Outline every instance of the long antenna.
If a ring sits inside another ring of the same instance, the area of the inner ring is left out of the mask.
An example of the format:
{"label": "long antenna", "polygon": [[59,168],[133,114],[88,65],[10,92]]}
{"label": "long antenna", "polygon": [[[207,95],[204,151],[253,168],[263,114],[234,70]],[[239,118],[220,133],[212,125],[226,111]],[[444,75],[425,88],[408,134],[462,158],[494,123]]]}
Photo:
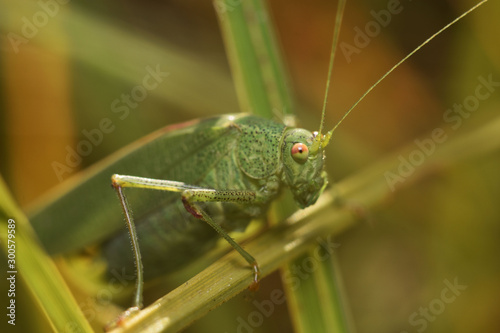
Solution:
{"label": "long antenna", "polygon": [[344,120],[350,113],[370,92],[382,81],[392,72],[411,56],[437,36],[454,24],[461,19],[489,0],[483,0],[477,4],[449,23],[437,32],[430,37],[411,52],[395,65],[380,78],[375,84],[370,87],[352,107],[348,110],[334,127],[331,131],[328,132],[324,141],[323,148],[327,144],[330,137],[333,132]]}
{"label": "long antenna", "polygon": [[339,0],[338,3],[336,14],[334,31],[332,45],[329,63],[328,75],[327,78],[322,112],[322,116],[319,129],[317,138],[310,149],[313,151],[317,151],[323,139],[322,133],[324,125],[326,109],[327,102],[333,68],[334,60],[339,38],[340,31],[342,24],[342,20],[345,7],[346,0]]}
{"label": "long antenna", "polygon": [[329,90],[333,68],[334,60],[339,38],[340,31],[342,23],[343,14],[345,6],[346,0],[341,0],[338,2],[338,6],[336,15],[334,32],[330,57],[329,64],[328,74],[326,84],[322,113],[322,117],[320,125],[319,134],[321,134],[323,129],[324,125],[325,116]]}

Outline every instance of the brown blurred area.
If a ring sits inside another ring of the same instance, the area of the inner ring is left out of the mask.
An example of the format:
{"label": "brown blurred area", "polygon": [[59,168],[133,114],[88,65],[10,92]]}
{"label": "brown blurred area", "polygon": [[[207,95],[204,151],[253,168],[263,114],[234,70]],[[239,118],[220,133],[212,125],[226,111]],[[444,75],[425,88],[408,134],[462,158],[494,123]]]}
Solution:
{"label": "brown blurred area", "polygon": [[[238,112],[238,105],[213,6],[207,1],[129,1],[59,2],[55,15],[34,17],[43,9],[37,1],[0,2],[3,14],[0,65],[0,171],[21,206],[26,208],[45,193],[121,147],[163,126],[196,118]],[[361,332],[498,332],[500,328],[500,263],[498,259],[500,230],[500,157],[498,153],[438,169],[427,178],[394,195],[387,206],[369,213],[373,222],[360,225],[338,238],[341,267],[356,329]],[[499,2],[491,1],[425,47],[393,73],[364,100],[335,133],[326,159],[332,183],[356,172],[390,152],[410,143],[417,138],[427,138],[434,129],[443,128],[451,139],[488,123],[500,113],[500,94],[496,91],[454,129],[443,118],[445,112],[474,93],[481,77],[500,81],[500,46],[497,35]],[[391,16],[391,21],[348,58],[338,50],[327,111],[327,127],[332,127],[341,116],[381,75],[423,41],[472,5],[474,1],[405,1],[400,2],[401,11]],[[297,101],[297,111],[300,125],[311,130],[317,129],[321,112],[336,5],[334,1],[271,0],[270,4]],[[193,325],[188,331],[237,331],[239,316],[245,318],[256,308],[243,296],[238,296]],[[340,38],[341,43],[355,45],[356,34],[394,1],[389,0],[363,1],[348,1]],[[100,128],[103,118],[112,121],[113,131],[102,134],[98,144],[87,146],[89,153],[63,173],[53,165],[67,165],[68,152],[89,139],[85,134]],[[128,106],[121,98],[141,85],[149,69],[158,66],[171,74],[141,100]],[[291,331],[290,319],[284,304],[254,332]],[[466,287],[451,303],[441,301],[444,289],[456,280]],[[273,288],[280,288],[279,276],[274,275],[262,281],[263,291],[252,297],[265,299]],[[35,24],[35,29],[25,28],[33,36],[23,37],[24,18]],[[116,112],[115,100],[129,112]],[[429,317],[421,313],[429,308]]]}

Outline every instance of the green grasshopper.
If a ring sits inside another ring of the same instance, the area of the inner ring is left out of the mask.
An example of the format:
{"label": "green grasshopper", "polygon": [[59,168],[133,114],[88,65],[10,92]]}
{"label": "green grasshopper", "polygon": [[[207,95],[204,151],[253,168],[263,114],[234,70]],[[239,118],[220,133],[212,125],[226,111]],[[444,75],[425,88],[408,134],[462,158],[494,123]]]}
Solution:
{"label": "green grasshopper", "polygon": [[[94,209],[99,203],[114,199],[104,180],[110,177],[119,197],[135,242],[139,237],[141,251],[148,254],[143,259],[145,278],[149,279],[179,268],[182,264],[199,256],[215,244],[218,232],[253,266],[255,283],[258,279],[258,267],[255,259],[230,238],[227,231],[244,230],[250,221],[265,214],[270,203],[285,185],[290,187],[299,207],[306,207],[314,203],[327,185],[326,174],[323,170],[325,137],[302,129],[289,128],[269,120],[249,115],[240,114],[222,116],[177,126],[175,132],[168,128],[152,135],[143,147],[108,165],[101,172],[70,192],[65,197],[32,217],[33,225],[50,254],[58,253],[62,248],[72,250],[84,245],[76,238],[83,238],[81,231],[61,236],[61,241],[51,240],[46,221],[51,221],[50,228],[57,228],[59,223],[73,222],[76,216],[82,222],[97,219],[102,223],[122,224],[119,205],[107,207],[104,218],[95,216]],[[109,270],[125,268],[131,274],[134,269],[134,259],[123,254],[130,250],[129,235],[123,231],[103,244],[103,252],[109,263]],[[151,149],[157,150],[164,147],[168,158],[146,165],[133,162],[145,158]],[[71,216],[57,216],[60,208],[76,198],[84,203],[71,212]],[[133,187],[178,192],[169,195],[159,192],[131,191],[127,201],[122,191],[126,187]],[[146,202],[148,207],[134,207],[137,234],[136,236],[128,202]],[[82,198],[81,194],[100,188],[95,195]],[[122,176],[114,172],[135,174],[140,176]],[[159,178],[176,179],[176,181],[160,180]],[[138,261],[138,245],[134,245]],[[175,147],[174,151],[168,151],[168,147]],[[204,162],[208,159],[212,161],[208,165]],[[165,255],[177,252],[176,256]],[[137,306],[142,302],[136,301]]]}
{"label": "green grasshopper", "polygon": [[[233,231],[244,231],[251,220],[265,215],[271,203],[284,187],[289,187],[298,206],[304,208],[315,203],[327,185],[327,176],[324,170],[325,148],[329,143],[332,133],[358,103],[385,77],[437,34],[435,34],[392,68],[354,104],[331,131],[323,134],[323,119],[318,132],[289,127],[271,120],[244,114],[227,115],[171,126],[154,133],[127,149],[128,153],[118,152],[101,163],[100,168],[89,172],[83,182],[69,190],[66,195],[33,215],[31,219],[36,232],[50,254],[73,251],[93,243],[102,242],[103,254],[109,264],[108,271],[125,269],[129,275],[137,268],[137,285],[133,308],[142,308],[142,281],[176,270],[213,247],[219,235],[241,254],[253,269],[254,285],[259,281],[259,268],[256,260],[227,234]],[[335,31],[329,72],[330,76],[335,46],[339,31],[338,27]],[[117,195],[108,189],[110,179],[121,204],[110,205]],[[120,231],[124,214],[129,231]],[[130,187],[158,191],[131,190],[124,194],[124,189]],[[438,32],[442,31],[478,6],[471,9]],[[131,237],[134,256],[129,256]],[[71,204],[76,201],[80,202],[77,207]],[[53,240],[54,233],[60,236]]]}

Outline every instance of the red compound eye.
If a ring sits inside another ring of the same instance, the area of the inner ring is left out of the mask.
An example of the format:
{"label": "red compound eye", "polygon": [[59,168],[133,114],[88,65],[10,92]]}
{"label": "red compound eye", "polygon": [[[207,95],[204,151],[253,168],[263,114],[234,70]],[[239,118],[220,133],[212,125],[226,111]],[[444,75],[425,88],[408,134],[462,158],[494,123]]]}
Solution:
{"label": "red compound eye", "polygon": [[296,143],[292,146],[291,153],[292,157],[296,162],[301,163],[301,164],[306,162],[308,158],[308,152],[309,152],[308,148],[305,144],[301,143]]}

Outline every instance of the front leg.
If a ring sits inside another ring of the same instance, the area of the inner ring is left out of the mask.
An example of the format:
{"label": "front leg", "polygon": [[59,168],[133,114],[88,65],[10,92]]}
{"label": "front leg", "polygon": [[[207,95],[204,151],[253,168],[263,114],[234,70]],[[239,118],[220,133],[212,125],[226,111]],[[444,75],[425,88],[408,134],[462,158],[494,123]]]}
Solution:
{"label": "front leg", "polygon": [[226,190],[202,189],[189,189],[182,192],[182,200],[186,210],[192,214],[193,216],[206,222],[221,236],[253,267],[254,273],[254,280],[250,288],[257,291],[260,272],[257,261],[236,242],[231,238],[227,232],[223,230],[219,224],[215,223],[211,217],[200,207],[199,203],[204,202],[222,202],[245,203],[250,203],[255,202],[256,194],[252,191]]}
{"label": "front leg", "polygon": [[254,275],[254,281],[250,287],[252,289],[257,289],[260,271],[256,260],[229,236],[201,207],[198,203],[205,202],[225,202],[242,203],[242,204],[255,202],[256,198],[255,192],[250,191],[228,190],[220,190],[208,189],[190,185],[181,182],[115,174],[112,177],[112,185],[117,192],[124,214],[128,230],[131,238],[137,271],[136,292],[131,310],[142,309],[143,279],[143,269],[141,255],[136,231],[131,210],[122,189],[128,187],[159,190],[182,193],[182,200],[186,209],[195,217],[206,222],[225,239],[234,249],[238,251],[249,264],[253,267]]}

